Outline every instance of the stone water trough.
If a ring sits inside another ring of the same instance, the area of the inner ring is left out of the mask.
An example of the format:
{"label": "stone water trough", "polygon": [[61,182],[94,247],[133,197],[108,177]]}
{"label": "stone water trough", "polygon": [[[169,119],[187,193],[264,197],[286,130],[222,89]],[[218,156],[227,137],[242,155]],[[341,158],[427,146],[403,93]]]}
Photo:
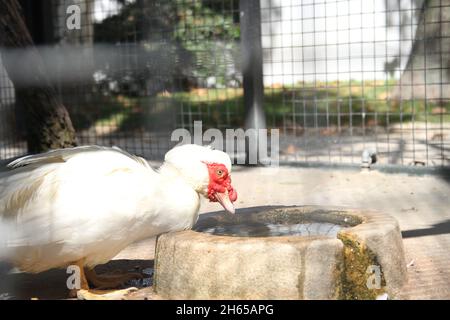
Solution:
{"label": "stone water trough", "polygon": [[406,266],[401,235],[397,221],[389,215],[372,211],[332,207],[310,206],[262,207],[242,209],[235,215],[220,213],[202,215],[193,230],[164,234],[158,238],[156,247],[154,289],[161,297],[169,299],[375,299],[381,296],[393,298],[406,281]]}

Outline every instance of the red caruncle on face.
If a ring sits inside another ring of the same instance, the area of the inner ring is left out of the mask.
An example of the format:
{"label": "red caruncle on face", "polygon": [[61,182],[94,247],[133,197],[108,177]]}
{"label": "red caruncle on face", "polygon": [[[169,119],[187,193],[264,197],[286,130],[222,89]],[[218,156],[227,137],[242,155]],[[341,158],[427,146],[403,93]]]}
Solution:
{"label": "red caruncle on face", "polygon": [[225,165],[217,163],[206,163],[209,174],[208,197],[210,201],[214,202],[218,201],[215,193],[224,193],[228,192],[228,196],[231,202],[235,202],[237,199],[237,193],[231,185],[231,179],[228,171]]}

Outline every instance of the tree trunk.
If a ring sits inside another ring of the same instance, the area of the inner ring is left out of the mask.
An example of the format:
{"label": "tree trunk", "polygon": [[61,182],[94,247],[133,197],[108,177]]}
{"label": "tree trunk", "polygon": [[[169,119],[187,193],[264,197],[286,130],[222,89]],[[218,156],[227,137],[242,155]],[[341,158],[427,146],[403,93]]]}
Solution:
{"label": "tree trunk", "polygon": [[450,99],[450,40],[448,31],[450,23],[450,0],[426,0],[423,4],[422,11],[419,20],[413,45],[406,67],[397,86],[391,93],[391,98],[404,100],[411,99],[435,99],[436,102],[442,99]]}
{"label": "tree trunk", "polygon": [[74,129],[68,113],[65,107],[58,98],[55,90],[47,79],[44,63],[33,43],[31,36],[26,26],[19,3],[15,0],[0,0],[0,44],[4,66],[16,90],[16,97],[23,107],[25,114],[25,123],[27,131],[28,152],[35,153],[57,148],[71,147],[76,145],[76,138]]}

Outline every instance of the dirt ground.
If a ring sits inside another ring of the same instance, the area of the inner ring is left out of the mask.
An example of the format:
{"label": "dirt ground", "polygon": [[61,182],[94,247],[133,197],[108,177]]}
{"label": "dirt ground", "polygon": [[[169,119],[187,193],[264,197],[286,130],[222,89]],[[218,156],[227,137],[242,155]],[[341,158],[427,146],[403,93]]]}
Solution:
{"label": "dirt ground", "polygon": [[[233,183],[238,192],[237,208],[270,205],[327,205],[346,206],[380,210],[392,215],[398,219],[403,235],[409,281],[398,298],[405,299],[450,299],[450,223],[450,177],[443,174],[386,173],[377,170],[367,171],[356,169],[309,168],[282,167],[278,168],[259,168],[237,167],[232,175]],[[43,299],[66,297],[65,280],[67,276],[64,270],[54,270],[38,275],[30,275],[18,273],[6,274],[0,270],[0,298],[28,298],[36,297]],[[115,269],[130,270],[138,268],[151,268],[153,264],[154,248],[154,238],[132,245],[120,253],[113,261],[98,270],[102,271]],[[130,298],[153,298],[150,288],[144,288]],[[220,210],[218,204],[205,202],[201,209],[201,213]]]}

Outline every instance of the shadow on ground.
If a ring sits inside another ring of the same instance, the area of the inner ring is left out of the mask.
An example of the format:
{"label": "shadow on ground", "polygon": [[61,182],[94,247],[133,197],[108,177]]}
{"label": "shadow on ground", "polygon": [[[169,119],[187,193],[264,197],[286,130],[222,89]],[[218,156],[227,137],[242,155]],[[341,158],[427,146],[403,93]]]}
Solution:
{"label": "shadow on ground", "polygon": [[419,229],[407,230],[402,232],[402,237],[405,238],[410,238],[428,236],[433,235],[450,234],[450,220],[447,220],[433,225],[432,227],[423,229]]}
{"label": "shadow on ground", "polygon": [[[54,269],[37,274],[22,273],[16,272],[10,272],[11,266],[5,263],[0,263],[0,300],[5,299],[13,299],[28,300],[34,298],[46,300],[49,299],[68,299],[68,290],[66,284],[68,276],[65,269]],[[100,274],[107,272],[112,272],[118,270],[124,272],[137,271],[149,268],[153,268],[153,260],[112,260],[106,264],[97,266],[96,271]]]}

